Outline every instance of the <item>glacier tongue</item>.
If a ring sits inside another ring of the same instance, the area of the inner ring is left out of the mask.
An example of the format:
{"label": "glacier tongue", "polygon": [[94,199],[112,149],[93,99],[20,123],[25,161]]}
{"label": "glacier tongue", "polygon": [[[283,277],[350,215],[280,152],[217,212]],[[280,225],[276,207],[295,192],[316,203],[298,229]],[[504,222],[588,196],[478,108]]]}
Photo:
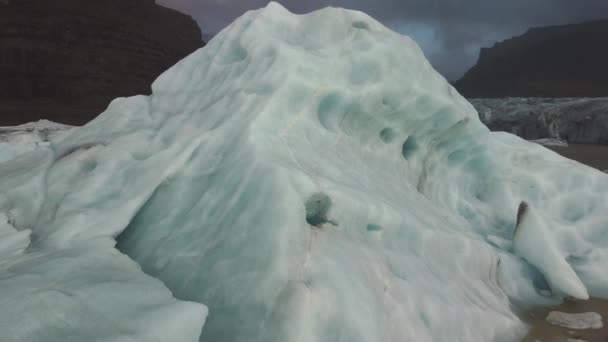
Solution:
{"label": "glacier tongue", "polygon": [[[431,67],[413,41],[390,31],[362,12],[331,8],[297,16],[272,2],[266,8],[243,15],[205,46],[156,79],[152,95],[115,100],[106,112],[87,125],[0,166],[0,211],[7,222],[0,234],[10,234],[13,242],[0,246],[0,296],[17,305],[19,316],[0,309],[0,323],[16,340],[33,341],[50,331],[60,337],[79,336],[131,340],[196,341],[207,312],[202,302],[210,308],[200,341],[517,341],[527,329],[512,310],[512,305],[538,305],[558,302],[567,291],[545,294],[555,287],[552,257],[571,268],[591,296],[608,296],[608,282],[603,273],[608,257],[605,229],[608,224],[608,176],[508,134],[491,132],[479,122],[475,110]],[[551,234],[551,254],[535,251],[534,243],[511,242],[521,200],[534,207],[534,218],[522,232]],[[36,331],[16,319],[40,307],[56,312],[35,316]],[[146,274],[112,247],[116,238],[118,249],[140,264]],[[22,302],[10,298],[33,292],[39,294]],[[96,317],[113,318],[95,326]],[[181,302],[150,275],[161,280]]]}

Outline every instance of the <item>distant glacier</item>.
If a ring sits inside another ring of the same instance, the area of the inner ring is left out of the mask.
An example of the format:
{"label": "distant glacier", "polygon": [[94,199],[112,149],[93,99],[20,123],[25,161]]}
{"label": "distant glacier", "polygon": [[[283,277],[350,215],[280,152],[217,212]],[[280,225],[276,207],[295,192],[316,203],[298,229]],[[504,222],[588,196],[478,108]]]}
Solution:
{"label": "distant glacier", "polygon": [[469,99],[479,113],[481,121],[494,131],[504,131],[512,133],[529,140],[545,139],[547,138],[560,140],[576,144],[595,144],[608,145],[608,98],[520,98],[486,99]]}

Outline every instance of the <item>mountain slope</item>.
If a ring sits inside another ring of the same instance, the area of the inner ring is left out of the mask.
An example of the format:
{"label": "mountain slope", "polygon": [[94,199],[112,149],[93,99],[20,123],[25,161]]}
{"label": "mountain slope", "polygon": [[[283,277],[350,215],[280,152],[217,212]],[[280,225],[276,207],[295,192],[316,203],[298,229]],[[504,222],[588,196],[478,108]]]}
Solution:
{"label": "mountain slope", "polygon": [[150,93],[149,84],[162,72],[182,58],[204,45],[196,22],[189,17],[173,10],[155,5],[153,0],[101,0],[91,1],[69,0],[6,0],[0,3],[0,125],[12,125],[43,119],[70,124],[82,124],[88,122],[105,109],[110,101],[117,97]]}
{"label": "mountain slope", "polygon": [[495,44],[492,48],[482,48],[478,62],[459,80],[454,85],[460,93],[467,97],[589,97],[608,96],[608,20],[600,20],[585,23],[529,29],[525,34]]}

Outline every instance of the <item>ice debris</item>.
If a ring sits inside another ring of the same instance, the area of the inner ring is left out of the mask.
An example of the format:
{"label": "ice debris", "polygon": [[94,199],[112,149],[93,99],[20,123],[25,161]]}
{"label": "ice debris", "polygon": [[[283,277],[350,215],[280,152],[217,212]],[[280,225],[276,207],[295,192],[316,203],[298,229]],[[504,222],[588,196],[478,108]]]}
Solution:
{"label": "ice debris", "polygon": [[603,327],[603,323],[602,316],[599,314],[594,312],[574,313],[567,313],[556,311],[552,311],[547,315],[546,320],[548,323],[570,329],[582,330],[589,329],[600,329]]}

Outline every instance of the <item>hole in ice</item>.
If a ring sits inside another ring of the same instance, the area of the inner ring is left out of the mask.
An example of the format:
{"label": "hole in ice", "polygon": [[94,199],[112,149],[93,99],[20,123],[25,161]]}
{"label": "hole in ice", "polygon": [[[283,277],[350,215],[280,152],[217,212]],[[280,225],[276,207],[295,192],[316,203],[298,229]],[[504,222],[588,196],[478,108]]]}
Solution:
{"label": "hole in ice", "polygon": [[523,220],[526,213],[528,209],[528,203],[524,201],[521,201],[519,205],[517,212],[516,223],[513,234],[514,237],[520,225]]}
{"label": "hole in ice", "polygon": [[387,127],[382,130],[379,135],[380,135],[381,140],[385,143],[389,143],[393,141],[395,136],[395,131],[392,129]]}
{"label": "hole in ice", "polygon": [[331,223],[327,216],[328,213],[331,206],[331,199],[326,194],[322,193],[315,193],[307,200],[305,204],[306,214],[306,220],[310,225],[315,226],[319,226],[325,223]]}
{"label": "hole in ice", "polygon": [[449,164],[451,165],[463,163],[465,161],[466,161],[469,156],[466,152],[466,151],[461,150],[457,150],[455,151],[450,153],[447,158]]}
{"label": "hole in ice", "polygon": [[381,100],[381,104],[384,106],[389,107],[390,110],[395,110],[399,109],[400,99],[394,96],[390,95],[385,95],[387,96],[383,96]]}
{"label": "hole in ice", "polygon": [[409,136],[405,141],[403,144],[402,149],[402,154],[405,159],[408,160],[412,157],[413,153],[417,150],[418,145],[417,144],[416,138],[413,136]]}
{"label": "hole in ice", "polygon": [[350,72],[349,79],[351,83],[356,85],[360,85],[378,82],[382,79],[382,70],[379,65],[372,61],[359,61],[353,64]]}
{"label": "hole in ice", "polygon": [[383,228],[379,225],[373,224],[368,224],[367,227],[367,231],[381,231],[382,229]]}
{"label": "hole in ice", "polygon": [[551,296],[552,292],[549,284],[544,275],[534,267],[532,265],[528,272],[530,272],[529,276],[532,280],[532,284],[539,294],[546,296]]}
{"label": "hole in ice", "polygon": [[82,167],[83,171],[88,172],[90,172],[94,170],[97,166],[98,165],[96,161],[94,160],[88,160],[84,162],[83,161]]}
{"label": "hole in ice", "polygon": [[242,61],[246,59],[248,54],[246,49],[240,45],[239,44],[235,44],[227,48],[227,50],[223,51],[223,53],[222,58],[223,58],[222,62],[227,64],[236,63]]}
{"label": "hole in ice", "polygon": [[423,311],[420,312],[420,316],[421,320],[423,323],[427,328],[431,328],[432,324],[432,321],[428,313],[423,310]]}
{"label": "hole in ice", "polygon": [[362,21],[356,21],[352,23],[352,27],[354,28],[361,29],[369,29],[369,28],[368,24]]}
{"label": "hole in ice", "polygon": [[332,117],[336,116],[341,104],[341,100],[339,94],[329,94],[320,101],[319,106],[317,112],[320,123],[327,129],[331,129],[331,126],[330,122]]}

